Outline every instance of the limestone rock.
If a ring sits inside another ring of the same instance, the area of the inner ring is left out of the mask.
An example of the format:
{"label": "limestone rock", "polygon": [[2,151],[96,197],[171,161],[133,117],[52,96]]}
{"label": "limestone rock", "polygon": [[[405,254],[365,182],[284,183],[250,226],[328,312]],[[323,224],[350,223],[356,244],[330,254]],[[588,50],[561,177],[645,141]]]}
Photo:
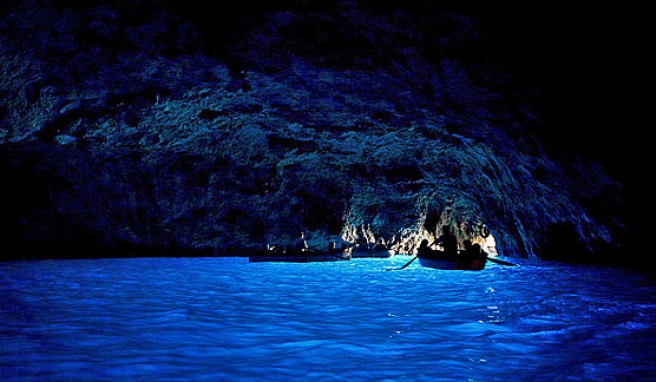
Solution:
{"label": "limestone rock", "polygon": [[[573,233],[581,251],[597,251],[615,242],[621,216],[599,214],[601,201],[608,204],[606,211],[618,210],[618,186],[603,170],[582,158],[567,168],[548,154],[529,127],[540,119],[525,104],[476,83],[460,57],[434,57],[420,52],[414,29],[403,16],[372,17],[370,24],[345,24],[335,37],[292,11],[273,9],[272,17],[248,19],[260,27],[243,31],[244,40],[232,41],[228,53],[207,48],[219,38],[178,8],[160,8],[155,1],[140,4],[142,12],[132,14],[123,5],[74,8],[43,5],[32,10],[27,2],[5,11],[0,29],[11,32],[0,35],[0,71],[5,74],[0,81],[0,166],[13,174],[21,174],[2,196],[24,206],[36,194],[40,203],[11,209],[4,217],[16,246],[200,250],[223,255],[243,254],[245,249],[292,242],[301,230],[308,232],[312,244],[324,245],[331,240],[353,241],[398,238],[405,252],[412,252],[421,239],[439,236],[442,225],[450,225],[461,239],[480,241],[490,250],[507,256],[542,257],[548,239]],[[472,30],[448,33],[442,42],[452,48],[458,45]],[[320,46],[304,46],[295,31],[314,32]],[[397,41],[386,33],[390,23],[403,25]],[[354,19],[349,14],[317,20],[331,24]],[[341,45],[348,36],[361,40],[361,48]],[[388,49],[399,54],[385,57],[378,49]],[[469,28],[462,17],[454,28]]]}

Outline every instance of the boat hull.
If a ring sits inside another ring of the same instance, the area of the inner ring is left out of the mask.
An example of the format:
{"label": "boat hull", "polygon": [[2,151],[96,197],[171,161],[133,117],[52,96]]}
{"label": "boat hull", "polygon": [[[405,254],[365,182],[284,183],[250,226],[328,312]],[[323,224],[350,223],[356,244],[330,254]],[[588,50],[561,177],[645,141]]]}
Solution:
{"label": "boat hull", "polygon": [[442,270],[463,270],[480,271],[485,268],[487,261],[487,257],[473,258],[469,258],[462,254],[455,256],[447,256],[441,251],[432,251],[429,253],[419,254],[418,258],[421,265],[430,268]]}
{"label": "boat hull", "polygon": [[377,250],[357,249],[353,249],[351,253],[351,258],[389,258],[395,255],[394,250]]}
{"label": "boat hull", "polygon": [[323,253],[310,254],[302,253],[292,253],[288,254],[270,253],[263,252],[263,253],[248,256],[249,262],[282,262],[299,263],[322,262],[346,261],[351,259],[350,253],[345,252]]}
{"label": "boat hull", "polygon": [[485,260],[478,260],[467,262],[460,262],[442,259],[437,259],[421,258],[420,256],[419,260],[420,264],[425,267],[442,270],[464,270],[479,271],[484,269],[486,264]]}

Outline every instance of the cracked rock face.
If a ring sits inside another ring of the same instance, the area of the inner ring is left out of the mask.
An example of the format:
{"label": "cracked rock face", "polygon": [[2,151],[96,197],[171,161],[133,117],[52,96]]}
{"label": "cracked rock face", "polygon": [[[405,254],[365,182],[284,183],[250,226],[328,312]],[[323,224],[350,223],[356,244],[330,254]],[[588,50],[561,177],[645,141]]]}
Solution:
{"label": "cracked rock face", "polygon": [[[81,9],[60,2],[34,1],[3,11],[0,47],[0,166],[9,176],[11,187],[2,192],[9,209],[4,218],[12,245],[43,248],[125,248],[198,251],[237,256],[270,243],[289,244],[304,230],[312,245],[326,246],[328,241],[399,240],[401,252],[412,253],[423,238],[433,239],[448,224],[460,239],[482,243],[488,251],[510,256],[537,257],[561,251],[594,252],[614,242],[615,218],[598,214],[600,199],[609,203],[621,191],[599,166],[582,160],[566,168],[547,154],[529,128],[540,118],[494,89],[472,83],[472,74],[458,57],[427,58],[418,51],[414,29],[398,33],[408,42],[387,41],[389,23],[411,28],[404,16],[375,16],[359,8],[343,10],[342,17],[314,15],[329,29],[303,21],[300,10],[271,9],[271,16],[243,32],[241,41],[230,41],[231,53],[208,51],[206,25],[188,13],[142,1],[132,17],[121,5],[93,4]],[[351,27],[366,50],[359,55],[350,54],[357,46],[331,52],[332,44],[342,44]],[[297,33],[309,32],[329,51],[324,55],[300,41]],[[399,54],[385,62],[374,52],[376,45]],[[335,37],[325,33],[342,19],[352,21]],[[463,15],[452,28],[475,33]],[[447,31],[442,37],[446,46],[457,46],[456,33]]]}

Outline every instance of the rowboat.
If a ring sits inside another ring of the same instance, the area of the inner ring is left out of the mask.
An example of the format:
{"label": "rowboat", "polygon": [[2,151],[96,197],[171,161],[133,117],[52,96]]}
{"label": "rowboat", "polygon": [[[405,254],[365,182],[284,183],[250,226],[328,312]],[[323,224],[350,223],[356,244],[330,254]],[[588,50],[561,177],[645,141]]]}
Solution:
{"label": "rowboat", "polygon": [[487,261],[487,257],[484,253],[479,256],[471,256],[464,253],[460,253],[456,255],[448,255],[440,250],[427,250],[425,251],[420,251],[417,256],[421,265],[426,267],[443,270],[466,270],[479,271],[484,269]]}
{"label": "rowboat", "polygon": [[295,252],[287,252],[283,253],[275,251],[264,251],[250,255],[248,258],[250,262],[284,262],[299,263],[322,262],[341,261],[350,260],[351,256],[349,251],[321,251],[309,250],[311,251]]}
{"label": "rowboat", "polygon": [[351,258],[389,258],[395,255],[395,251],[390,249],[379,249],[371,248],[373,249],[364,248],[360,248],[356,247],[351,250]]}

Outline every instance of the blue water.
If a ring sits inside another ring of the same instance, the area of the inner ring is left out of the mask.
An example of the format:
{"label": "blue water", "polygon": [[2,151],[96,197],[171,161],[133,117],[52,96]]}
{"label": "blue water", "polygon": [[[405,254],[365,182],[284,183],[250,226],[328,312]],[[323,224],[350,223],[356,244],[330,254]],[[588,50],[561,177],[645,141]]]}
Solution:
{"label": "blue water", "polygon": [[640,275],[614,269],[525,262],[514,268],[489,263],[482,272],[445,271],[423,268],[417,261],[404,270],[387,270],[405,264],[409,258],[400,256],[390,259],[357,259],[339,262],[299,264],[277,263],[250,263],[244,258],[170,258],[26,261],[0,263],[0,381],[452,381],[643,381],[656,379],[656,287],[653,281]]}

